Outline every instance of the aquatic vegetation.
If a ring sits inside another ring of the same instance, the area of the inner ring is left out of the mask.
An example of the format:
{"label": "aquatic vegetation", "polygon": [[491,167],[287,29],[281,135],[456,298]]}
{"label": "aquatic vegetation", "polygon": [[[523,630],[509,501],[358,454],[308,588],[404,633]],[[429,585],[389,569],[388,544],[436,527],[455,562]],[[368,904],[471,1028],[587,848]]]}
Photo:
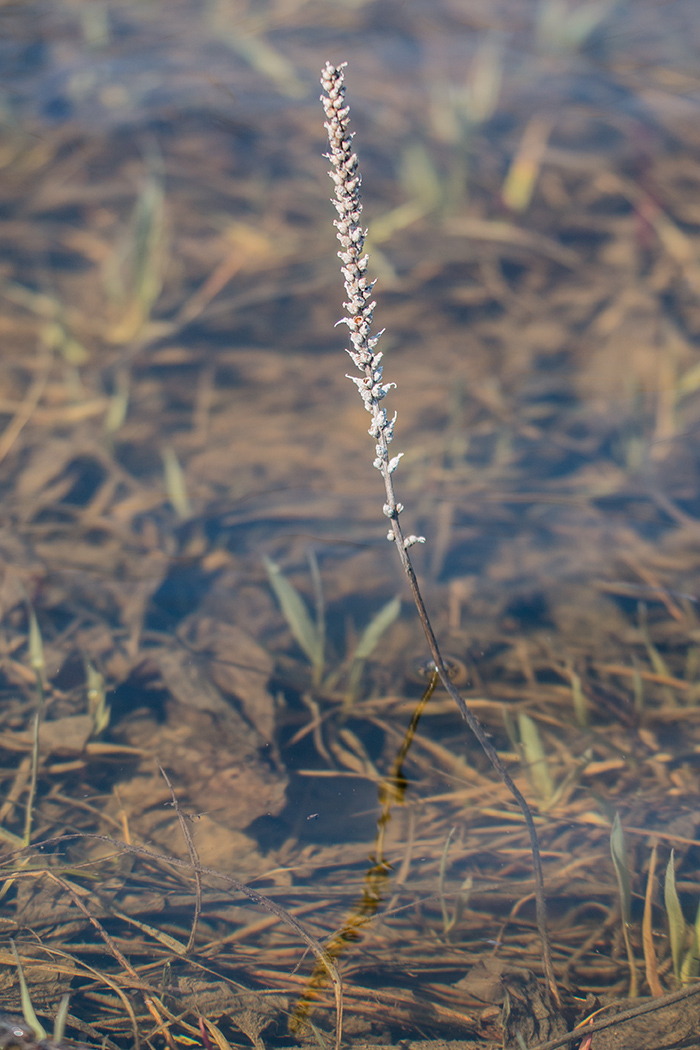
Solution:
{"label": "aquatic vegetation", "polygon": [[335,207],[339,217],[334,223],[343,250],[339,253],[348,301],[344,305],[347,313],[340,323],[347,324],[353,349],[346,351],[363,377],[350,376],[372,418],[369,434],[375,441],[376,456],[373,465],[382,475],[386,497],[382,512],[391,524],[387,537],[398,552],[436,669],[443,686],[456,703],[460,713],[521,810],[530,835],[534,874],[538,929],[541,937],[545,974],[553,1000],[559,1002],[547,927],[545,894],[537,833],[529,806],[510,776],[480,723],[456,689],[446,667],[425,606],[409,553],[411,547],[425,542],[425,538],[413,534],[405,536],[399,519],[404,506],[395,499],[393,476],[404,453],[390,457],[388,446],[393,441],[396,413],[390,421],[381,403],[395,383],[383,383],[382,353],[375,350],[380,336],[371,336],[371,328],[375,304],[371,297],[375,284],[366,277],[369,257],[363,254],[365,233],[361,225],[362,208],[359,190],[362,182],[356,155],[352,151],[352,136],[349,132],[343,70],[326,63],[321,80],[325,93],[322,97],[330,146],[331,177],[335,186]]}
{"label": "aquatic vegetation", "polygon": [[631,943],[629,930],[631,919],[631,877],[624,834],[618,813],[616,813],[611,832],[610,843],[611,853],[618,884],[622,930],[627,955],[630,974],[630,998],[636,998],[638,991],[638,983],[636,965]]}
{"label": "aquatic vegetation", "polygon": [[344,676],[347,680],[344,691],[344,705],[347,714],[357,696],[364,665],[380,643],[383,635],[396,620],[400,613],[401,603],[398,597],[392,598],[377,611],[355,642],[343,666],[333,669],[323,681],[326,670],[326,639],[325,610],[321,581],[316,560],[311,553],[309,559],[316,597],[316,618],[312,620],[302,597],[273,560],[266,557],[264,561],[270,584],[278,600],[282,612],[295,639],[309,660],[312,668],[312,685],[316,690],[327,691],[335,689]]}
{"label": "aquatic vegetation", "polygon": [[[640,992],[674,1006],[673,1031],[694,1023],[697,924],[700,478],[694,442],[700,416],[697,82],[693,64],[698,25],[692,2],[447,4],[330,2],[251,5],[241,0],[49,5],[29,0],[2,13],[9,65],[0,102],[2,359],[0,363],[0,744],[4,1006],[17,1017],[22,1006],[10,938],[15,940],[36,1016],[49,1034],[58,1003],[71,994],[65,1035],[114,1050],[142,1044],[216,1047],[288,1045],[287,1020],[317,972],[315,956],[297,929],[203,870],[223,873],[275,901],[334,955],[346,1007],[348,1043],[393,1044],[424,1038],[536,1042],[532,1021],[511,1006],[543,982],[526,824],[440,684],[419,716],[429,652],[409,602],[398,603],[401,570],[372,490],[361,422],[390,402],[400,410],[402,518],[412,557],[438,637],[460,669],[459,689],[531,810],[540,842],[557,983],[580,998],[567,1004],[572,1039],[597,1041],[613,1009],[574,1016],[586,996],[627,999],[633,958]],[[348,57],[371,252],[364,291],[339,331],[316,96],[317,69],[327,54]],[[376,275],[395,391],[365,414],[338,364],[340,334],[361,335]],[[320,968],[306,1021],[320,1046],[334,1039],[335,990]],[[657,1007],[628,1032],[629,1045],[649,1045]]]}

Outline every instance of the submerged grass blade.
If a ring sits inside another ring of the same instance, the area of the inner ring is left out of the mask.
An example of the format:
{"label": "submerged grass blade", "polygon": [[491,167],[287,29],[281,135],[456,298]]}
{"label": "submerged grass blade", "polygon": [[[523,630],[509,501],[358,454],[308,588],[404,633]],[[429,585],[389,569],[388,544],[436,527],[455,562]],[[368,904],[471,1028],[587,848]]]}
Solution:
{"label": "submerged grass blade", "polygon": [[394,597],[378,611],[364,630],[355,649],[353,656],[353,661],[366,660],[375,649],[384,633],[398,617],[401,607],[400,597]]}
{"label": "submerged grass blade", "polygon": [[446,935],[452,927],[452,921],[448,914],[444,891],[447,858],[451,841],[456,830],[456,827],[451,828],[445,841],[441,857],[439,873],[438,889],[443,922],[443,931]]}
{"label": "submerged grass blade", "polygon": [[120,429],[127,417],[129,406],[130,387],[129,372],[124,368],[118,368],[115,374],[115,380],[114,391],[109,400],[108,406],[104,421],[104,428],[107,434],[114,434]]}
{"label": "submerged grass blade", "polygon": [[616,813],[611,833],[610,848],[617,879],[620,899],[623,936],[625,944],[630,974],[630,985],[629,994],[630,998],[636,998],[638,993],[638,983],[636,965],[630,939],[629,926],[631,915],[631,874],[628,861],[624,835],[618,813]]}
{"label": "submerged grass blade", "polygon": [[[21,849],[25,847],[25,840],[14,834],[1,826],[0,827],[0,841],[6,842],[15,849]],[[0,900],[2,897],[2,891],[0,891]]]}
{"label": "submerged grass blade", "polygon": [[33,726],[31,772],[26,806],[23,845],[28,847],[31,836],[34,800],[36,792],[39,763],[39,733],[44,707],[44,677],[46,668],[42,636],[32,604],[28,602],[28,616],[29,620],[28,645],[30,663],[34,671],[36,682],[37,707]]}
{"label": "submerged grass blade", "polygon": [[163,462],[165,485],[168,499],[180,520],[185,520],[191,517],[192,511],[187,491],[187,487],[184,472],[175,452],[171,446],[166,446],[161,453]]}
{"label": "submerged grass blade", "polygon": [[324,640],[317,625],[313,623],[303,599],[297,590],[283,575],[278,565],[266,556],[264,562],[270,583],[285,619],[295,639],[306,655],[312,665],[314,685],[318,685],[322,679],[324,664]]}
{"label": "submerged grass blade", "polygon": [[346,709],[353,704],[357,696],[365,662],[378,645],[384,633],[398,617],[401,606],[400,599],[396,597],[384,605],[374,616],[363,632],[357,644],[352,657],[345,696],[345,705]]}
{"label": "submerged grass blade", "polygon": [[618,5],[619,0],[589,0],[575,7],[557,0],[540,0],[537,13],[537,42],[548,49],[560,52],[574,52],[583,46],[594,31],[601,23]]}
{"label": "submerged grass blade", "polygon": [[642,713],[645,708],[645,698],[644,683],[639,666],[638,660],[633,659],[633,683],[634,705],[636,713]]}
{"label": "submerged grass blade", "polygon": [[700,973],[700,958],[697,941],[694,933],[692,942],[689,949],[685,954],[681,965],[680,976],[680,981],[682,985],[687,985],[696,979]]}
{"label": "submerged grass blade", "polygon": [[539,176],[550,133],[552,129],[552,120],[540,114],[532,117],[526,126],[516,153],[506,177],[501,194],[503,202],[512,212],[524,212],[530,205]]}
{"label": "submerged grass blade", "polygon": [[122,242],[104,268],[104,281],[107,294],[118,306],[120,318],[106,333],[107,340],[113,344],[125,343],[136,337],[150,318],[152,309],[162,290],[166,260],[166,245],[165,196],[160,169],[162,165],[161,158],[152,152],[147,162],[150,170],[145,177]]}
{"label": "submerged grass blade", "polygon": [[697,979],[700,972],[700,906],[699,904],[696,914],[694,925],[692,929],[692,941],[690,947],[686,953],[681,966],[680,979],[682,985],[685,985]]}
{"label": "submerged grass blade", "polygon": [[20,988],[22,1011],[25,1022],[34,1032],[38,1040],[48,1040],[48,1034],[39,1021],[34,1010],[29,993],[24,974],[20,958],[15,945],[14,939],[11,939],[11,945],[17,968]]}
{"label": "submerged grass blade", "polygon": [[518,716],[518,722],[521,744],[530,778],[533,786],[542,803],[546,803],[551,799],[554,793],[554,783],[549,768],[547,759],[537,725],[527,714],[521,712]]}
{"label": "submerged grass blade", "polygon": [[70,999],[70,996],[67,994],[62,997],[54,1022],[53,1035],[53,1041],[56,1045],[63,1043]]}
{"label": "submerged grass blade", "polygon": [[696,912],[696,916],[693,931],[693,942],[691,948],[687,954],[681,969],[681,983],[685,984],[697,978],[700,973],[700,903]]}
{"label": "submerged grass blade", "polygon": [[653,996],[659,996],[664,993],[659,980],[657,961],[653,938],[653,902],[654,884],[657,860],[657,846],[655,842],[652,850],[649,867],[645,897],[645,903],[643,919],[643,945],[647,983]]}
{"label": "submerged grass blade", "polygon": [[[232,1047],[219,1028],[216,1024],[207,1018],[200,1018],[200,1025],[205,1026],[205,1030],[214,1042],[219,1050],[232,1050]],[[204,1038],[203,1041],[206,1045]]]}
{"label": "submerged grass blade", "polygon": [[611,853],[617,879],[621,906],[622,918],[625,925],[629,924],[631,913],[631,875],[629,867],[623,830],[618,814],[616,812],[613,824],[610,841]]}
{"label": "submerged grass blade", "polygon": [[511,744],[516,751],[520,744],[520,740],[517,726],[512,712],[508,706],[504,704],[502,710],[502,714],[505,731]]}
{"label": "submerged grass blade", "polygon": [[640,632],[654,673],[665,678],[673,678],[671,670],[659,651],[654,644],[649,633],[647,613],[647,608],[644,602],[638,602],[638,623]]}
{"label": "submerged grass blade", "polygon": [[576,721],[581,728],[586,728],[590,723],[590,713],[587,699],[583,691],[581,677],[571,669],[570,674],[573,708]]}
{"label": "submerged grass blade", "polygon": [[28,617],[29,621],[28,642],[28,646],[30,665],[37,675],[43,676],[46,667],[44,653],[42,636],[34,610],[30,603],[28,606]]}
{"label": "submerged grass blade", "polygon": [[666,869],[664,889],[664,901],[669,927],[669,934],[674,973],[678,981],[681,977],[681,959],[686,936],[686,926],[676,888],[674,850],[672,850]]}
{"label": "submerged grass blade", "polygon": [[93,721],[93,735],[98,735],[109,725],[111,709],[106,700],[106,693],[104,676],[93,666],[89,659],[85,656],[84,661],[86,684],[86,688],[88,703],[88,711]]}
{"label": "submerged grass blade", "polygon": [[307,556],[314,593],[314,598],[316,618],[316,629],[320,639],[322,651],[325,649],[326,627],[326,610],[321,575],[316,555],[312,550],[308,550]]}

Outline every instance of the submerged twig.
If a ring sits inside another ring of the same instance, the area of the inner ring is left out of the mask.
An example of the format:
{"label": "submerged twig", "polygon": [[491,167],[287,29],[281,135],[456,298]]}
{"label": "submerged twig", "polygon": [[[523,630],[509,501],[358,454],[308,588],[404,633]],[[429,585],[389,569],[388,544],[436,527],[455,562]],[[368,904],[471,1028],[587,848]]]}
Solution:
{"label": "submerged twig", "polygon": [[543,874],[537,833],[530,808],[506,769],[483,728],[451,681],[435,637],[408,551],[412,545],[425,542],[424,536],[404,535],[399,519],[403,506],[396,500],[392,476],[403,454],[390,457],[388,447],[392,440],[396,414],[390,420],[381,402],[395,383],[383,383],[382,353],[375,350],[381,333],[372,337],[371,330],[375,302],[371,299],[374,282],[367,277],[368,255],[363,254],[366,232],[361,225],[362,204],[360,198],[361,177],[356,154],[352,150],[352,134],[349,130],[349,108],[345,105],[344,65],[336,67],[327,61],[320,80],[325,93],[321,98],[327,120],[325,124],[331,151],[326,155],[332,164],[330,175],[335,185],[335,207],[339,217],[334,222],[342,249],[339,253],[348,301],[344,305],[348,314],[337,323],[348,325],[352,347],[347,352],[362,376],[351,376],[371,417],[369,432],[376,442],[375,466],[384,481],[386,500],[382,510],[390,523],[388,537],[396,546],[440,680],[522,812],[529,834],[533,861],[537,925],[541,941],[546,982],[554,1000],[559,1002],[548,934]]}
{"label": "submerged twig", "polygon": [[171,794],[172,804],[178,818],[181,830],[187,846],[195,877],[195,905],[192,925],[185,953],[191,952],[195,944],[197,931],[202,905],[202,878],[200,868],[200,858],[187,824],[186,818],[180,805],[173,786],[166,772],[159,763],[159,769]]}
{"label": "submerged twig", "polygon": [[[228,875],[211,868],[182,859],[161,854],[156,851],[96,834],[75,832],[43,840],[36,848],[55,846],[77,839],[105,842],[123,852],[191,870],[202,875],[209,875],[221,880],[256,904],[261,906],[294,929],[316,957],[325,967],[333,984],[336,1009],[336,1027],[335,1050],[340,1050],[342,1037],[343,993],[341,979],[333,960],[315,937],[309,933],[297,919],[273,899]],[[92,916],[88,914],[89,921],[96,925],[100,934],[104,933]],[[46,874],[58,882],[58,878],[48,869]],[[16,850],[5,859],[24,851]],[[81,907],[80,902],[75,898],[76,906]],[[68,886],[69,895],[74,899]]]}

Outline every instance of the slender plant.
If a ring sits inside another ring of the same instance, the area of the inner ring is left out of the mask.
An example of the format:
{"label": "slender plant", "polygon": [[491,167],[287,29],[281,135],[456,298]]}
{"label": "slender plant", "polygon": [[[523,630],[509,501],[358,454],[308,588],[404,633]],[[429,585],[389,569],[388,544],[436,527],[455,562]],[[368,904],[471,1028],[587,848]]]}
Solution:
{"label": "slender plant", "polygon": [[389,446],[393,438],[396,414],[390,419],[382,403],[394,383],[385,383],[383,378],[382,355],[376,348],[381,334],[371,335],[375,303],[371,297],[375,283],[367,274],[369,257],[364,251],[366,231],[361,225],[362,209],[360,190],[362,181],[357,157],[352,148],[353,133],[349,132],[349,108],[345,102],[344,65],[337,67],[327,62],[322,72],[321,82],[324,92],[321,99],[325,112],[330,151],[326,156],[333,167],[329,173],[335,188],[334,204],[338,216],[334,223],[342,250],[338,252],[347,300],[344,304],[346,315],[337,323],[348,325],[352,347],[346,350],[360,374],[347,377],[353,381],[371,418],[369,432],[376,442],[374,465],[383,478],[386,500],[382,510],[390,525],[387,538],[394,543],[408,582],[436,669],[443,685],[458,707],[459,711],[522,812],[529,834],[533,861],[537,926],[541,938],[545,979],[554,1002],[559,1003],[548,934],[545,893],[538,837],[530,808],[510,776],[483,728],[451,681],[429,619],[409,553],[410,547],[426,541],[424,537],[413,535],[405,536],[399,519],[404,508],[395,497],[393,476],[403,454],[389,455]]}

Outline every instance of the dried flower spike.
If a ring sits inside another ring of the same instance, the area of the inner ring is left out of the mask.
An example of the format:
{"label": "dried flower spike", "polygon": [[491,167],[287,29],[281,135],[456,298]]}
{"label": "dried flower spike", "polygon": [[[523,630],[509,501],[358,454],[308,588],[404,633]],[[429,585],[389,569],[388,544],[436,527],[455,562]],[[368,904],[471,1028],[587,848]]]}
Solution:
{"label": "dried flower spike", "polygon": [[[330,175],[335,187],[334,205],[339,216],[334,222],[342,249],[338,254],[343,264],[341,268],[347,300],[344,304],[347,314],[337,323],[349,326],[352,349],[346,350],[362,376],[348,376],[356,385],[365,406],[372,418],[369,433],[376,441],[376,457],[373,463],[384,479],[387,500],[383,508],[384,515],[395,521],[403,508],[395,499],[391,477],[399,464],[402,454],[389,458],[388,447],[392,440],[396,414],[390,420],[381,404],[387,393],[396,383],[383,383],[382,353],[375,350],[382,332],[372,337],[371,332],[375,303],[372,299],[374,284],[367,276],[369,256],[363,251],[367,232],[361,225],[362,207],[360,195],[361,179],[357,157],[352,148],[353,133],[349,132],[349,108],[345,105],[344,64],[336,68],[328,61],[322,73],[321,83],[325,92],[321,99],[327,119],[325,125],[328,134],[330,151],[326,156],[332,164]],[[390,539],[403,541],[394,529],[389,534]],[[411,536],[410,543],[424,542],[424,538]]]}
{"label": "dried flower spike", "polygon": [[392,440],[396,416],[389,420],[381,402],[394,384],[383,382],[382,355],[376,348],[381,332],[375,337],[370,335],[375,304],[371,297],[374,285],[367,277],[368,255],[363,251],[367,231],[361,227],[362,207],[360,197],[361,178],[349,128],[349,109],[345,103],[344,64],[336,67],[327,61],[320,80],[325,92],[321,97],[331,151],[326,155],[332,166],[330,176],[336,186],[334,203],[338,216],[334,223],[342,249],[339,253],[348,301],[344,304],[347,314],[338,323],[348,325],[352,347],[347,352],[362,375],[351,376],[372,419],[369,432],[376,442],[375,465],[384,480],[386,500],[382,510],[392,525],[386,537],[395,543],[439,677],[498,774],[521,809],[530,837],[534,872],[537,923],[542,943],[544,972],[553,1003],[559,1003],[548,934],[543,875],[537,832],[532,815],[526,801],[512,779],[485,731],[453,684],[440,652],[408,551],[415,544],[425,542],[423,537],[412,535],[404,537],[399,518],[404,507],[395,500],[392,476],[400,461],[402,454],[389,458],[388,447]]}

